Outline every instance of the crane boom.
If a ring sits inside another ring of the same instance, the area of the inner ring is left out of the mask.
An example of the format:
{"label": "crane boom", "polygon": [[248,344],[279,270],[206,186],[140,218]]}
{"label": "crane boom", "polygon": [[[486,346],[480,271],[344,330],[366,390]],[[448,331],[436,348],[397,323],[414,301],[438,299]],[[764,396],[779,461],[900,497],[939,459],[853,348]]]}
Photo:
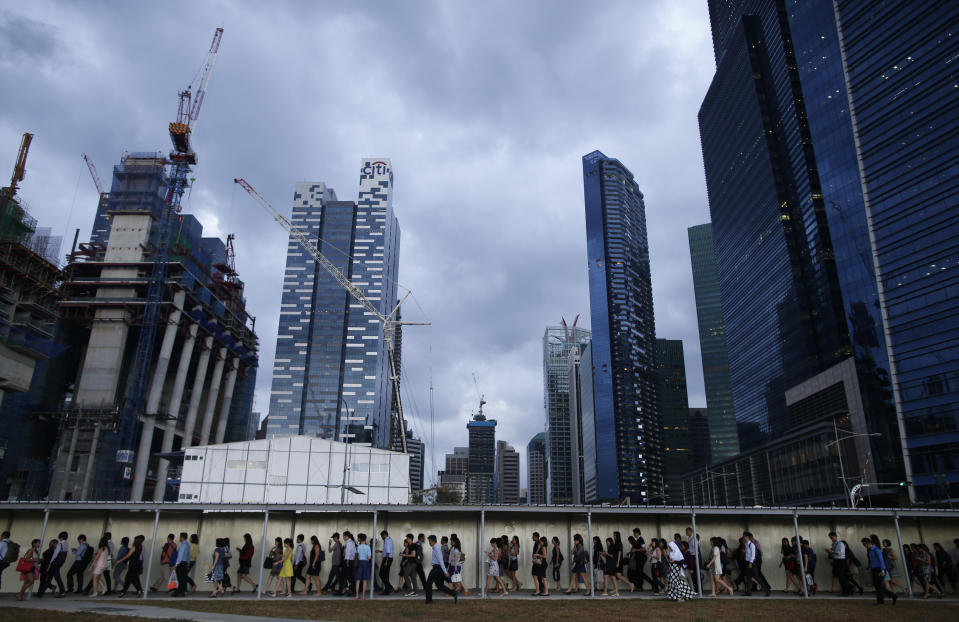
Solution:
{"label": "crane boom", "polygon": [[82,157],[86,163],[94,183],[100,195],[104,195],[103,185],[96,168],[91,159],[85,153],[81,153]]}
{"label": "crane boom", "polygon": [[10,186],[2,189],[2,192],[5,197],[12,200],[16,194],[18,183],[24,179],[25,173],[25,169],[28,151],[34,135],[30,133],[24,133],[22,139],[18,155],[14,168],[11,180]]}
{"label": "crane boom", "polygon": [[196,157],[191,148],[191,135],[198,117],[213,68],[223,32],[223,28],[217,28],[206,57],[197,90],[194,94],[189,87],[179,93],[179,104],[177,116],[177,120],[169,124],[169,131],[176,156],[174,160],[178,158],[183,159],[189,164],[196,164]]}
{"label": "crane boom", "polygon": [[296,227],[281,213],[277,210],[245,180],[239,177],[233,180],[238,184],[260,204],[342,287],[369,312],[379,320],[382,326],[390,369],[391,380],[393,388],[393,398],[395,402],[402,449],[403,454],[407,452],[405,421],[399,389],[399,373],[397,369],[394,354],[395,325],[400,324],[422,324],[410,322],[398,322],[392,320],[402,303],[396,305],[389,316],[384,316],[371,300],[320,252],[304,231]]}

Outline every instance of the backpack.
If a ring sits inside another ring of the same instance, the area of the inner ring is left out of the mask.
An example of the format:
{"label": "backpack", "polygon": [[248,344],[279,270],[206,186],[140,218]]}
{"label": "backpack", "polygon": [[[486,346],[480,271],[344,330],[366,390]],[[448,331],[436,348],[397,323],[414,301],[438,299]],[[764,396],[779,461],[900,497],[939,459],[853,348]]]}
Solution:
{"label": "backpack", "polygon": [[19,560],[20,545],[8,539],[7,542],[7,549],[6,554],[1,561],[5,564],[10,565]]}
{"label": "backpack", "polygon": [[423,552],[422,545],[418,541],[415,545],[416,551],[416,556],[415,558],[416,562],[421,564],[423,560]]}
{"label": "backpack", "polygon": [[92,546],[87,543],[87,548],[82,557],[81,561],[85,564],[89,564],[93,557],[93,550]]}
{"label": "backpack", "polygon": [[325,552],[321,546],[319,553],[319,556],[318,561],[321,563],[325,561],[326,560],[326,556]]}
{"label": "backpack", "polygon": [[846,557],[849,562],[857,566],[862,567],[862,565],[859,560],[855,555],[852,550],[844,540],[842,541],[846,548]]}

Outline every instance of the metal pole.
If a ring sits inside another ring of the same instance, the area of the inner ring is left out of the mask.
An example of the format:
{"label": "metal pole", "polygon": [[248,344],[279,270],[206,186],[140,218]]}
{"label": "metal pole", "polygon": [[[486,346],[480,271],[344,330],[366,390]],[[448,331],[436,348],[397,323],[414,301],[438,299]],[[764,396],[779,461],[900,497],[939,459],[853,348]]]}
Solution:
{"label": "metal pole", "polygon": [[802,545],[802,541],[799,530],[798,523],[798,511],[794,510],[793,515],[795,534],[797,542],[797,558],[796,562],[801,570],[800,575],[800,579],[803,589],[804,598],[808,598],[808,593],[805,575],[805,565],[803,561]]}
{"label": "metal pole", "polygon": [[259,571],[257,585],[257,593],[256,598],[260,600],[263,590],[258,587],[264,584],[262,582],[263,578],[263,568],[266,554],[267,534],[269,519],[269,509],[266,509],[264,515],[263,534],[261,542],[261,554]]}
{"label": "metal pole", "polygon": [[[376,577],[375,568],[375,545],[377,534],[377,512],[374,508],[373,513],[373,528],[371,538],[371,558],[370,565],[371,563],[371,578],[369,582],[370,596],[371,601],[374,598]],[[383,562],[381,557],[381,559],[381,565]]]}
{"label": "metal pole", "polygon": [[906,582],[908,591],[910,598],[914,597],[912,586],[912,579],[909,573],[909,569],[906,565],[906,560],[901,533],[898,513],[894,513],[894,520],[899,548],[900,553],[899,560],[899,566],[902,570],[902,574]]}
{"label": "metal pole", "polygon": [[482,590],[481,594],[484,599],[486,598],[486,588],[487,582],[486,578],[487,574],[482,572],[483,566],[482,567],[483,551],[485,544],[485,510],[481,509],[481,513],[480,532],[481,530],[480,540],[478,546],[478,554],[477,558],[480,571],[480,578],[482,578]]}
{"label": "metal pole", "polygon": [[142,599],[146,599],[150,589],[149,589],[152,570],[152,564],[154,556],[160,510],[159,506],[156,507],[153,531],[147,565],[147,571],[145,577],[145,585],[143,590]]}
{"label": "metal pole", "polygon": [[[45,533],[48,521],[49,515],[49,510],[48,508],[44,510],[44,516],[42,524],[40,538],[41,546],[41,550],[45,550],[46,546],[45,539]],[[31,598],[34,592],[38,588],[36,581],[34,585],[29,591],[26,596],[28,600]]]}
{"label": "metal pole", "polygon": [[696,574],[696,583],[698,590],[698,596],[702,598],[702,578],[700,574],[700,570],[701,566],[700,561],[700,552],[699,539],[697,533],[695,510],[691,511],[691,526],[693,534],[693,539],[696,544],[696,548],[693,554],[696,564],[695,572]]}
{"label": "metal pole", "polygon": [[835,417],[833,417],[834,431],[836,438],[836,443],[838,451],[840,469],[843,488],[845,492],[846,503],[848,507],[853,507],[847,482],[845,475],[842,452],[841,446],[841,442],[839,438],[837,425],[836,424]]}
{"label": "metal pole", "polygon": [[593,551],[592,542],[591,519],[591,510],[587,510],[587,543],[585,543],[585,547],[589,554],[588,556],[589,562],[587,566],[588,575],[590,583],[590,595],[591,597],[595,596],[595,578],[593,572],[593,564],[594,560],[592,555]]}

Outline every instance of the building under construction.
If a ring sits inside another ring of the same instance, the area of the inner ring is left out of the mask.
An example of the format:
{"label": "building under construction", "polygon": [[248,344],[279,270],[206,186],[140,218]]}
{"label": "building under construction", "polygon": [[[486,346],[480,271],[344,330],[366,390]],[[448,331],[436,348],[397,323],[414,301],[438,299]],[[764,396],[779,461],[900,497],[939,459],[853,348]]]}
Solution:
{"label": "building under construction", "polygon": [[[234,269],[232,239],[203,237],[201,224],[191,215],[177,214],[168,221],[169,162],[160,153],[130,153],[114,168],[111,192],[101,198],[90,241],[74,246],[65,266],[60,316],[66,343],[78,353],[71,393],[56,414],[59,430],[50,489],[51,499],[175,499],[181,452],[190,446],[250,439],[252,404],[258,353],[253,317],[246,312],[242,283]],[[144,351],[150,362],[146,368],[144,406],[137,410],[132,442],[121,437],[130,386]],[[154,323],[148,317],[150,284],[157,274],[155,263],[166,255],[157,319]],[[143,349],[143,330],[152,330],[155,347]]]}

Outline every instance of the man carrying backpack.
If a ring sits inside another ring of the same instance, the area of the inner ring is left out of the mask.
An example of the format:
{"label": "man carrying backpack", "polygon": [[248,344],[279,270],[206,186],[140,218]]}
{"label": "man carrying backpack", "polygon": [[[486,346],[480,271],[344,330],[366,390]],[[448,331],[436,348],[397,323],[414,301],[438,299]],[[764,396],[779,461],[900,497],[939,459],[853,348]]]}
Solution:
{"label": "man carrying backpack", "polygon": [[160,590],[169,591],[169,582],[170,574],[166,574],[166,567],[170,567],[171,574],[175,572],[177,544],[175,543],[176,537],[172,533],[167,535],[167,539],[162,548],[160,560],[161,564],[161,571],[156,581],[149,588],[151,592],[156,592]]}
{"label": "man carrying backpack", "polygon": [[4,531],[0,536],[0,581],[2,581],[2,574],[5,569],[19,559],[19,544],[10,541],[10,531]]}
{"label": "man carrying backpack", "polygon": [[74,592],[73,583],[74,577],[76,577],[77,583],[77,593],[82,592],[84,584],[83,579],[83,574],[93,557],[93,550],[86,541],[86,536],[81,533],[78,537],[78,547],[71,549],[75,559],[67,574],[67,588],[66,593]]}

